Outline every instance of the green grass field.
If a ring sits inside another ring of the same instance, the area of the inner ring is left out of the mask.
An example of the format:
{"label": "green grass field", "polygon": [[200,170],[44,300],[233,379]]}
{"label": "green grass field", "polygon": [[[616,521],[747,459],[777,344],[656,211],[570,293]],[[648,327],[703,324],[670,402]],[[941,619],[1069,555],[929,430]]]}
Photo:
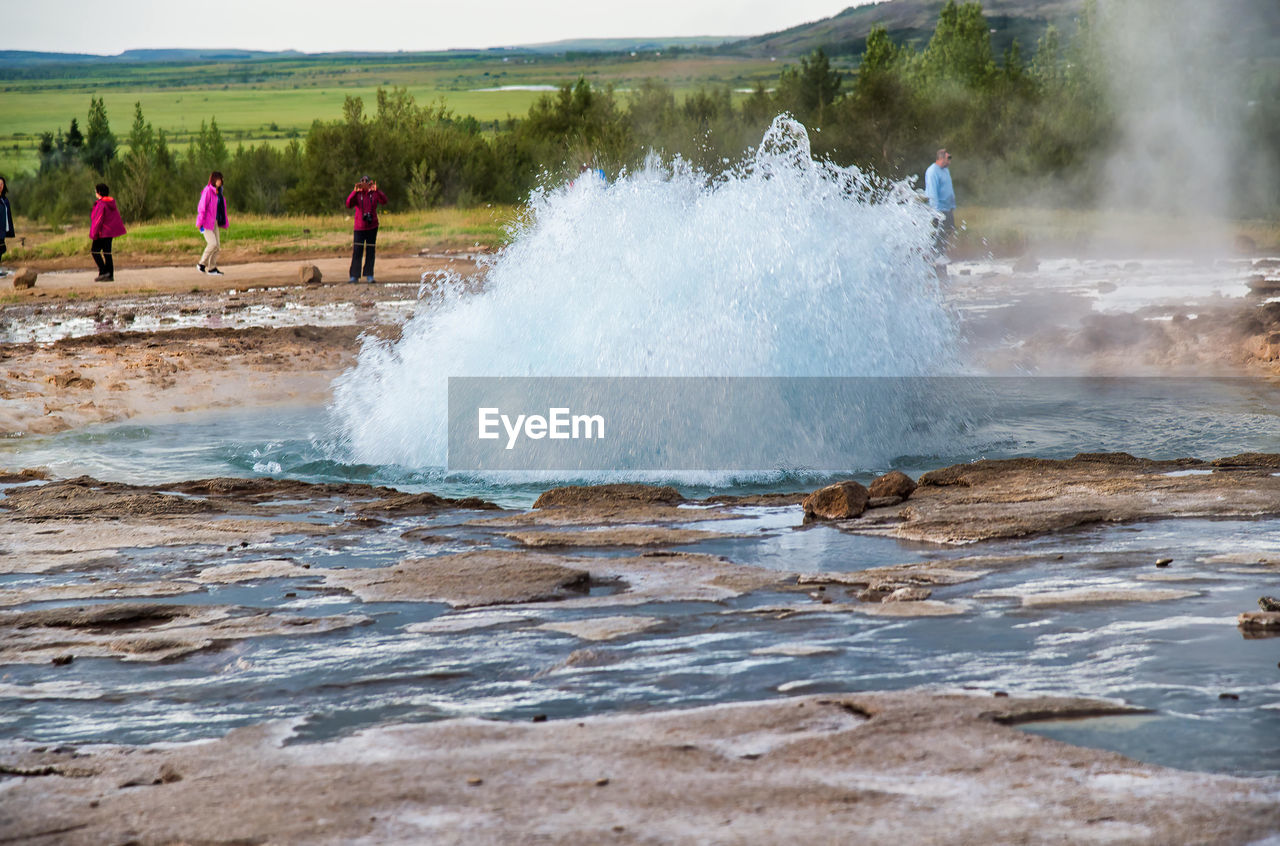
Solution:
{"label": "green grass field", "polygon": [[338,60],[333,58],[204,64],[76,65],[34,79],[0,77],[0,174],[13,174],[36,166],[40,133],[65,131],[74,116],[84,128],[90,96],[102,96],[115,134],[123,139],[132,123],[134,103],[140,101],[146,121],[168,133],[175,149],[213,117],[229,144],[286,143],[289,137],[304,135],[313,121],[339,119],[346,96],[362,97],[370,110],[378,88],[405,87],[421,105],[441,101],[457,115],[472,115],[484,123],[524,115],[543,92],[534,90],[482,90],[507,86],[557,86],[584,77],[596,85],[614,84],[625,99],[627,89],[649,78],[666,82],[679,96],[707,87],[751,88],[758,80],[772,84],[781,66],[766,60],[717,57],[605,57],[593,62],[551,57],[502,58],[486,55],[476,58]]}

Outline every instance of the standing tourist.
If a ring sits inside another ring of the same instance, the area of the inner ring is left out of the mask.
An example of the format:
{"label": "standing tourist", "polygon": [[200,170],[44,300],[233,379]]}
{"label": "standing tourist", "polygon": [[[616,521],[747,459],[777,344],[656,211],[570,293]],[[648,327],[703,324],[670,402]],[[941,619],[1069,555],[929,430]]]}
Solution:
{"label": "standing tourist", "polygon": [[95,187],[96,201],[91,213],[90,236],[92,240],[91,251],[99,272],[94,282],[114,281],[114,272],[112,252],[112,239],[126,234],[126,230],[114,199],[110,196],[109,187],[104,183],[98,183]]}
{"label": "standing tourist", "polygon": [[[5,243],[6,239],[15,237],[15,233],[10,203],[7,197],[7,180],[0,175],[0,260],[1,262],[7,249]],[[8,275],[1,272],[0,275]]]}
{"label": "standing tourist", "polygon": [[925,195],[932,209],[941,216],[939,223],[936,247],[941,259],[945,260],[946,252],[955,229],[954,217],[955,197],[949,166],[951,159],[949,152],[944,148],[937,151],[935,162],[928,167],[925,174]]}
{"label": "standing tourist", "polygon": [[363,274],[369,284],[374,282],[374,265],[378,224],[377,205],[388,203],[386,195],[378,189],[376,182],[366,175],[356,185],[346,201],[346,206],[354,210],[353,252],[350,266],[349,283],[358,283],[362,268],[361,257],[363,252]]}
{"label": "standing tourist", "polygon": [[208,184],[204,188],[198,205],[197,224],[206,241],[206,247],[198,264],[199,271],[211,275],[224,275],[217,268],[217,262],[220,251],[220,238],[219,229],[228,229],[228,224],[225,200],[223,192],[223,175],[215,170],[210,176]]}

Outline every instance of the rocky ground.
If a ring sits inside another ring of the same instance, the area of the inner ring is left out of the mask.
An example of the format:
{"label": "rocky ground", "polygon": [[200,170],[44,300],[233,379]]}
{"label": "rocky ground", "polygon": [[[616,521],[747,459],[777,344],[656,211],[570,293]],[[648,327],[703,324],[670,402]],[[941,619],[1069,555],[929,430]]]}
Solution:
{"label": "rocky ground", "polygon": [[911,692],[799,698],[680,711],[519,724],[468,720],[375,728],[332,743],[286,745],[292,727],[279,723],[238,730],[215,742],[156,747],[53,748],[11,742],[0,757],[0,771],[9,775],[0,813],[8,843],[237,843],[628,844],[679,843],[1049,843],[1240,844],[1254,842],[1280,827],[1280,795],[1275,784],[1173,771],[1023,733],[1010,726],[1029,720],[1124,712],[1112,704],[1083,700],[953,696]]}
{"label": "rocky ground", "polygon": [[[905,616],[961,616],[985,599],[983,576],[1029,565],[1027,557],[976,554],[846,572],[789,572],[741,564],[687,548],[735,534],[714,527],[754,509],[803,504],[813,519],[844,531],[949,545],[1050,533],[1089,524],[1183,517],[1265,518],[1280,515],[1280,455],[1251,455],[1165,462],[1105,453],[1060,460],[981,461],[859,490],[852,485],[814,500],[806,492],[688,502],[673,488],[607,486],[548,490],[533,509],[505,510],[478,499],[452,500],[359,484],[314,485],[286,480],[204,479],[145,485],[46,478],[38,468],[9,467],[0,508],[0,575],[57,577],[0,589],[0,664],[47,667],[50,675],[82,658],[172,662],[255,637],[309,638],[368,624],[382,603],[442,603],[452,610],[413,629],[424,633],[535,624],[597,643],[642,631],[658,621],[627,609],[653,602],[719,602],[767,590],[777,603],[737,612],[784,618],[813,612]],[[451,720],[422,725],[386,725],[322,743],[288,743],[297,726],[283,721],[238,730],[212,742],[144,747],[61,745],[0,739],[0,843],[769,843],[796,842],[1253,843],[1280,834],[1280,779],[1248,780],[1175,771],[1026,734],[1012,727],[1031,720],[1125,712],[1114,703],[1072,699],[1029,699],[908,691],[774,700],[698,709],[528,723]],[[396,331],[385,303],[412,303],[421,272],[458,267],[458,259],[386,261],[385,286],[299,286],[288,266],[230,268],[222,280],[189,282],[164,269],[131,271],[154,291],[110,291],[71,274],[49,274],[3,310],[7,325],[89,316],[106,331],[49,343],[0,346],[0,432],[9,437],[58,431],[98,422],[248,404],[318,403],[358,350],[360,333]],[[402,537],[425,550],[384,567],[325,567],[290,556],[246,561],[218,553],[301,535],[341,546],[404,516],[424,519]],[[365,612],[318,616],[197,601],[212,586],[274,580],[358,599]],[[1065,591],[1020,595],[1026,606],[1176,600],[1188,592],[1151,574],[1150,588],[1104,594]],[[330,326],[238,326],[236,316],[256,308],[283,313],[283,305],[352,308],[351,316]],[[1272,330],[1254,314],[1229,333],[1251,368],[1275,363],[1247,346]],[[1252,637],[1280,634],[1280,612],[1241,610],[1241,632]],[[1253,556],[1229,565],[1274,573],[1280,556]],[[139,575],[132,565],[141,555],[164,559],[163,575]],[[531,611],[572,608],[574,618],[544,623]],[[142,333],[128,328],[146,317],[176,321]],[[198,559],[164,551],[206,549]]]}

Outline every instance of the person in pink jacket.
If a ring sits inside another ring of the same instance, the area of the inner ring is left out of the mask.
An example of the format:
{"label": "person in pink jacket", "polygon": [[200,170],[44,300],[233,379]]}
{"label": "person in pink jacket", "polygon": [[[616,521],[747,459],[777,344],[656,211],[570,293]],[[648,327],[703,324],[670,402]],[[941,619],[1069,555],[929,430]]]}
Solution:
{"label": "person in pink jacket", "polygon": [[112,252],[112,239],[126,234],[126,230],[114,199],[110,196],[109,187],[104,183],[98,183],[95,187],[96,201],[91,213],[90,236],[92,240],[91,251],[99,272],[95,282],[114,281],[114,270]]}
{"label": "person in pink jacket", "polygon": [[223,177],[219,171],[213,171],[201,195],[197,212],[197,224],[206,241],[206,247],[198,263],[198,271],[212,275],[224,275],[217,268],[217,261],[220,250],[220,234],[218,229],[228,229],[228,223],[225,200],[222,189]]}

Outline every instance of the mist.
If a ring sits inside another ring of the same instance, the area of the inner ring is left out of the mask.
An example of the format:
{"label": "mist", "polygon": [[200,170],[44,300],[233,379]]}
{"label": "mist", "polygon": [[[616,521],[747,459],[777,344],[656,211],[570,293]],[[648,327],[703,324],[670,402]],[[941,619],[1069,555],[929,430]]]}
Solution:
{"label": "mist", "polygon": [[1105,166],[1101,207],[1113,209],[1136,209],[1183,218],[1220,220],[1238,212],[1242,204],[1236,194],[1240,167],[1261,167],[1266,157],[1247,155],[1252,144],[1245,126],[1249,106],[1246,65],[1231,48],[1233,43],[1261,24],[1260,4],[1246,0],[1100,0],[1096,33],[1100,64],[1108,70],[1106,90],[1117,122],[1113,148]]}

